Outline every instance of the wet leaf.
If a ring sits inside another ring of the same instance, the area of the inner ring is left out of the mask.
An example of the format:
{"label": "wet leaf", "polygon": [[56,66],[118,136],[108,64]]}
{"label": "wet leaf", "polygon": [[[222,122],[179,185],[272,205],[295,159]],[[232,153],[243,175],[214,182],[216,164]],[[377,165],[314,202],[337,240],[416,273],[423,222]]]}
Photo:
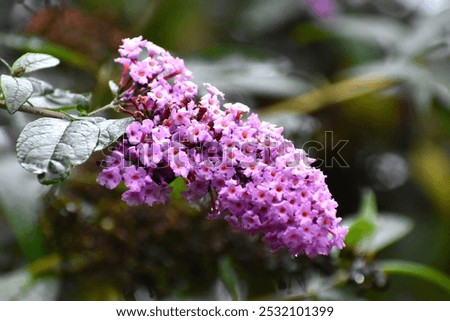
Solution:
{"label": "wet leaf", "polygon": [[49,93],[53,90],[53,86],[47,82],[43,80],[32,77],[24,77],[21,79],[25,79],[27,80],[32,84],[33,88],[33,92],[32,97],[39,96],[41,96]]}
{"label": "wet leaf", "polygon": [[71,168],[86,161],[92,153],[97,144],[99,135],[99,127],[91,121],[87,120],[71,121],[48,118],[42,118],[28,124],[19,136],[16,147],[18,160],[22,167],[31,172],[38,175],[42,184],[50,184],[58,182],[66,178],[70,173]]}
{"label": "wet leaf", "polygon": [[96,147],[94,151],[98,151],[103,149],[109,146],[115,142],[118,138],[124,134],[127,127],[134,119],[130,117],[128,118],[107,120],[97,117],[98,121],[98,125],[100,132],[98,142]]}
{"label": "wet leaf", "polygon": [[42,69],[49,68],[53,67],[59,64],[60,60],[48,54],[36,53],[26,53],[16,60],[12,66],[12,71],[14,75],[20,75],[24,73],[27,73]]}
{"label": "wet leaf", "polygon": [[41,96],[31,97],[28,101],[34,106],[43,108],[54,109],[60,109],[66,107],[71,107],[76,108],[87,109],[90,105],[90,100],[88,96],[82,94],[74,93],[68,90],[56,89],[54,91]]}
{"label": "wet leaf", "polygon": [[32,94],[33,92],[33,87],[31,83],[26,79],[19,78],[6,75],[1,75],[0,82],[1,80],[1,90],[4,96],[7,109],[10,114],[14,114],[21,106],[25,104]]}

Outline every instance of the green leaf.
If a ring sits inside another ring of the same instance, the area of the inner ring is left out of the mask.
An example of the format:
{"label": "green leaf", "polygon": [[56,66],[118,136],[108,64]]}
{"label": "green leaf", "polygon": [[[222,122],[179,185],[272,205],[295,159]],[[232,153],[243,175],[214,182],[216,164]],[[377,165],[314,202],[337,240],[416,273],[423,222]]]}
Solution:
{"label": "green leaf", "polygon": [[31,285],[25,289],[25,291],[18,296],[15,300],[26,301],[53,301],[57,300],[59,292],[60,286],[59,280],[54,276],[48,276],[36,279],[35,279]]}
{"label": "green leaf", "polygon": [[12,71],[14,75],[21,76],[22,74],[31,72],[42,69],[49,68],[53,67],[59,64],[60,60],[48,54],[36,53],[26,53],[16,60],[12,66]]}
{"label": "green leaf", "polygon": [[352,224],[350,225],[348,233],[345,240],[347,246],[352,247],[356,247],[365,240],[369,240],[373,235],[376,230],[377,226],[377,209],[375,195],[372,191],[369,190],[364,192],[363,197],[358,215]]}
{"label": "green leaf", "polygon": [[378,213],[377,208],[375,194],[370,190],[364,191],[362,202],[357,216],[353,219],[347,219],[343,224],[350,226],[345,242],[348,246],[353,248],[355,252],[366,255],[370,255],[375,253],[402,238],[411,231],[413,227],[413,223],[409,218],[390,213]]}
{"label": "green leaf", "polygon": [[[49,83],[40,79],[39,79],[32,77],[22,77],[22,79],[26,79],[27,80],[32,84],[33,88],[33,93],[31,97],[40,96],[45,95],[53,91],[54,90],[53,86]],[[27,101],[30,101],[31,98]]]}
{"label": "green leaf", "polygon": [[289,68],[286,68],[286,63],[278,59],[256,59],[248,55],[234,54],[225,56],[220,59],[212,61],[197,60],[191,60],[187,62],[195,76],[197,82],[200,83],[210,82],[225,92],[231,92],[245,94],[253,94],[268,97],[291,97],[311,90],[313,87],[309,81],[291,75]]}
{"label": "green leaf", "polygon": [[76,109],[88,109],[90,105],[90,98],[82,94],[74,93],[68,90],[56,89],[54,91],[41,96],[31,97],[28,101],[34,106],[51,109],[65,109],[69,108]]}
{"label": "green leaf", "polygon": [[[278,30],[284,26],[285,26],[286,21],[292,21],[299,12],[304,1],[289,0],[281,1],[262,0],[258,1],[249,1],[246,5],[241,7],[239,15],[242,17],[236,21],[240,24],[239,29],[246,34],[250,33],[252,35],[263,35],[269,33],[273,30]],[[269,15],[273,19],[266,19]]]}
{"label": "green leaf", "polygon": [[446,32],[450,18],[450,10],[445,10],[438,14],[426,15],[417,19],[411,29],[412,29],[406,36],[396,43],[399,53],[403,56],[417,57],[422,54],[432,51],[433,47],[440,43],[445,43],[448,39],[448,35]]}
{"label": "green leaf", "polygon": [[114,143],[118,138],[124,134],[127,127],[134,119],[130,117],[121,119],[106,120],[102,118],[97,117],[100,121],[97,122],[100,132],[97,145],[94,150],[97,151],[102,150],[107,147]]}
{"label": "green leaf", "polygon": [[414,277],[428,281],[440,287],[446,291],[450,294],[450,278],[446,275],[441,272],[436,270],[431,267],[422,264],[411,262],[399,260],[386,260],[384,261],[379,261],[380,266],[383,271],[388,274],[393,275],[391,274],[405,275]]}
{"label": "green leaf", "polygon": [[346,245],[350,247],[357,247],[360,242],[364,239],[368,238],[373,234],[375,230],[375,226],[369,222],[363,219],[357,219],[351,225],[345,240]]}
{"label": "green leaf", "polygon": [[43,233],[39,225],[38,216],[42,203],[42,199],[38,196],[42,195],[48,191],[48,187],[42,186],[36,181],[34,176],[24,171],[18,163],[15,155],[9,153],[0,157],[0,211],[2,216],[5,220],[13,233],[19,247],[24,257],[30,262],[39,258],[45,254],[45,242]]}
{"label": "green leaf", "polygon": [[438,72],[432,72],[426,68],[410,61],[399,59],[396,60],[378,61],[357,66],[349,71],[348,75],[352,76],[359,75],[363,75],[366,77],[378,78],[397,82],[402,81],[408,85],[410,94],[416,107],[424,109],[430,106],[432,96],[439,96],[448,108],[449,104],[448,97],[450,94],[449,89],[442,85],[441,81],[435,77]]}
{"label": "green leaf", "polygon": [[0,291],[0,300],[4,301],[19,300],[35,301],[40,300],[56,300],[59,291],[58,280],[53,277],[48,277],[35,279],[26,269],[19,269],[0,276],[0,287],[3,291]]}
{"label": "green leaf", "polygon": [[15,300],[20,294],[24,291],[28,284],[32,283],[32,277],[30,273],[25,269],[21,269],[4,274],[0,276],[0,286],[2,290],[0,293],[0,300],[5,301]]}
{"label": "green leaf", "polygon": [[52,184],[67,178],[73,166],[81,164],[87,160],[94,150],[97,144],[99,135],[99,128],[94,122],[87,120],[70,121],[50,118],[41,118],[28,124],[19,136],[16,147],[18,162],[28,171],[38,175],[40,182],[44,184]]}
{"label": "green leaf", "polygon": [[377,228],[372,237],[367,243],[365,250],[360,246],[358,250],[361,252],[363,251],[371,253],[375,253],[399,240],[412,231],[413,227],[413,223],[411,219],[407,217],[396,214],[384,213],[379,213],[377,220]]}
{"label": "green leaf", "polygon": [[299,43],[303,45],[311,44],[311,43],[329,40],[331,37],[331,33],[317,25],[311,22],[309,23],[301,23],[296,26],[292,31],[292,37]]}
{"label": "green leaf", "polygon": [[376,223],[378,210],[377,209],[376,198],[375,193],[371,190],[366,190],[363,194],[361,205],[359,210],[359,214],[361,218],[363,218],[370,223],[374,224],[375,225]]}
{"label": "green leaf", "polygon": [[234,301],[239,300],[239,295],[240,281],[238,276],[235,270],[233,261],[230,257],[226,256],[226,257],[222,258],[219,264],[219,269],[218,274],[220,279],[223,283]]}
{"label": "green leaf", "polygon": [[356,253],[364,255],[371,255],[394,243],[412,231],[413,225],[412,220],[407,217],[396,214],[388,213],[379,213],[375,226],[366,220],[360,218],[344,220],[343,224],[350,225],[350,229],[345,241],[347,245],[352,247]]}
{"label": "green leaf", "polygon": [[98,67],[92,60],[87,57],[68,48],[56,44],[39,37],[14,34],[0,34],[0,36],[4,45],[21,51],[30,51],[34,52],[45,53],[58,58],[68,64],[82,68],[89,71],[96,71]]}
{"label": "green leaf", "polygon": [[358,15],[352,16],[349,15],[345,16],[340,16],[325,22],[323,24],[329,31],[342,37],[353,39],[367,43],[381,46],[388,49],[395,48],[400,40],[405,36],[407,29],[399,22],[393,19],[384,17],[365,15]]}
{"label": "green leaf", "polygon": [[5,98],[5,101],[7,109],[10,114],[14,114],[21,106],[25,104],[32,94],[33,92],[33,87],[29,80],[14,77],[7,75],[1,75],[0,82],[1,80],[1,89]]}
{"label": "green leaf", "polygon": [[171,198],[176,200],[181,198],[182,196],[182,192],[186,190],[186,184],[185,180],[181,177],[178,177],[168,185],[172,187]]}

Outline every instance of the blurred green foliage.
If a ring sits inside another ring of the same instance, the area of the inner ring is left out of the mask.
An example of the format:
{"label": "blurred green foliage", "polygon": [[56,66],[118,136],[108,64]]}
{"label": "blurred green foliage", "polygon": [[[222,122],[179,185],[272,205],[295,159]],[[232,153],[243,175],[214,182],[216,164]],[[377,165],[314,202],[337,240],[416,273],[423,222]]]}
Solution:
{"label": "blurred green foliage", "polygon": [[[229,100],[246,103],[263,118],[284,127],[286,135],[300,147],[316,141],[328,147],[323,150],[310,150],[311,155],[332,164],[334,155],[326,152],[340,140],[349,140],[341,152],[349,167],[324,166],[328,184],[339,205],[338,214],[351,225],[346,250],[313,260],[302,257],[293,258],[286,253],[269,253],[257,235],[250,237],[232,231],[225,222],[207,219],[204,204],[190,205],[179,195],[184,186],[175,180],[171,204],[164,207],[127,207],[120,199],[120,190],[108,191],[96,184],[98,152],[63,184],[50,188],[41,186],[16,163],[14,145],[20,131],[31,118],[18,113],[11,117],[4,111],[0,115],[0,299],[134,300],[163,299],[304,299],[449,300],[450,264],[450,41],[450,1],[403,1],[335,1],[334,17],[317,17],[302,0],[239,0],[101,0],[59,1],[28,1],[26,7],[19,1],[8,0],[0,4],[0,56],[10,62],[28,51],[51,54],[63,61],[61,66],[42,75],[43,79],[73,92],[92,92],[91,110],[110,103],[111,97],[108,80],[118,80],[121,70],[112,62],[121,38],[141,35],[184,58],[196,82],[210,82],[225,92]],[[325,131],[332,131],[334,142],[327,141]]]}

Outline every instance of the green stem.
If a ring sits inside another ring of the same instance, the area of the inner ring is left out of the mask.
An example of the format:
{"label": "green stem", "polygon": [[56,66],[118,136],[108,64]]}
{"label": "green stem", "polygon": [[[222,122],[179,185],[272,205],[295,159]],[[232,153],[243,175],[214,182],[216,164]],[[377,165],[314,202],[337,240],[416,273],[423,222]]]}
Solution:
{"label": "green stem", "polygon": [[88,112],[88,116],[90,116],[106,111],[110,109],[116,109],[118,106],[112,103],[109,104],[104,106],[93,111],[89,113]]}
{"label": "green stem", "polygon": [[421,264],[412,262],[397,260],[387,260],[379,262],[382,270],[388,274],[394,274],[405,275],[414,277],[428,281],[440,287],[449,293],[450,293],[450,277],[441,272],[434,269],[428,266]]}
{"label": "green stem", "polygon": [[12,72],[12,68],[4,59],[0,58],[0,62],[2,62],[9,70],[11,74]]}

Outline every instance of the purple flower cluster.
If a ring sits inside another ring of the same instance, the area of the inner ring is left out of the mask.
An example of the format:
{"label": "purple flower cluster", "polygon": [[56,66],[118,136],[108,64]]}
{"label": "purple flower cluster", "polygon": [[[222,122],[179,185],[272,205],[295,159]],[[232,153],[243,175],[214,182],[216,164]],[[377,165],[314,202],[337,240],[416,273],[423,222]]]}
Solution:
{"label": "purple flower cluster", "polygon": [[223,217],[236,229],[250,233],[263,233],[265,241],[273,252],[286,247],[294,256],[303,253],[311,257],[328,254],[333,247],[343,248],[347,228],[339,225],[341,219],[336,217],[337,204],[332,198],[321,171],[311,166],[313,160],[308,158],[304,151],[296,148],[282,136],[282,129],[260,120],[256,114],[249,114],[249,108],[241,103],[224,103],[224,94],[209,84],[205,84],[206,94],[200,97],[197,86],[190,80],[192,76],[181,59],[171,56],[168,52],[152,43],[139,37],[125,40],[119,50],[121,57],[115,60],[123,65],[123,72],[119,87],[120,109],[134,116],[135,121],[129,125],[122,141],[117,143],[113,151],[103,162],[104,168],[98,177],[98,182],[108,188],[115,188],[122,180],[127,188],[121,198],[129,205],[149,204],[165,204],[169,199],[171,188],[169,184],[180,176],[186,183],[187,189],[183,194],[190,203],[204,198],[211,202],[210,218]]}

